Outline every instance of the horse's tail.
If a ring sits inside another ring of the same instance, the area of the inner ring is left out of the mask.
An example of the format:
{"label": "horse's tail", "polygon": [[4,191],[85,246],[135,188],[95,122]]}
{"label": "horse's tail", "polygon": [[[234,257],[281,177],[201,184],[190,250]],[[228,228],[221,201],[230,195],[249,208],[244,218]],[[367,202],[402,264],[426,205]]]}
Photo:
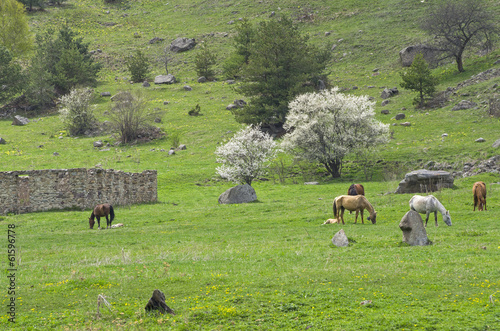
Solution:
{"label": "horse's tail", "polygon": [[110,223],[112,222],[115,216],[113,207],[114,206],[110,205]]}
{"label": "horse's tail", "polygon": [[336,199],[338,198],[335,198],[333,202],[333,210],[334,218],[337,218],[337,214]]}

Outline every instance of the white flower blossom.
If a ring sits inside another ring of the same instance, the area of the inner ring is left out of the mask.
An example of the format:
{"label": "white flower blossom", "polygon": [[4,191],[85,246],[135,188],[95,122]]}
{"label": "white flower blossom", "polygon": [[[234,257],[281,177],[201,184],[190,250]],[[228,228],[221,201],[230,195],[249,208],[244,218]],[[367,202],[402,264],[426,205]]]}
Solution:
{"label": "white flower blossom", "polygon": [[289,110],[284,127],[288,132],[285,136],[282,145],[283,149],[296,153],[302,158],[311,162],[322,163],[333,177],[339,177],[341,172],[343,158],[348,154],[358,149],[364,149],[388,142],[388,125],[375,120],[373,107],[374,103],[369,101],[367,96],[360,96],[346,95],[338,92],[338,87],[317,93],[308,93],[299,96],[289,104]]}
{"label": "white flower blossom", "polygon": [[216,168],[217,172],[221,177],[237,183],[245,183],[250,185],[253,179],[263,174],[268,165],[269,161],[276,157],[277,149],[277,144],[269,134],[262,132],[258,126],[249,126],[236,133],[232,139],[225,144],[217,148],[215,152],[217,159],[222,165]]}

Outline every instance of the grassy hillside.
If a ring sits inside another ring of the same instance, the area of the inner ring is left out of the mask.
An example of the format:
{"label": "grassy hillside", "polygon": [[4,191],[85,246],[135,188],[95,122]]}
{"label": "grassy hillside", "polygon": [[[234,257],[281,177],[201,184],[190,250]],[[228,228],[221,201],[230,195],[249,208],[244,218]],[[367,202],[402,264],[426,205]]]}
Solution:
{"label": "grassy hillside", "polygon": [[[403,90],[382,108],[380,94],[383,88],[400,86],[399,49],[427,38],[417,27],[428,2],[412,1],[280,1],[123,1],[113,4],[87,0],[68,0],[64,5],[29,14],[33,33],[67,23],[97,50],[96,58],[104,64],[96,92],[138,89],[146,96],[149,108],[165,111],[160,126],[167,136],[145,144],[115,145],[116,139],[108,134],[95,137],[68,137],[55,110],[48,114],[18,113],[33,120],[27,126],[13,127],[11,118],[0,118],[0,136],[8,142],[0,147],[0,171],[99,166],[127,171],[158,170],[159,203],[116,208],[117,222],[126,224],[122,229],[88,231],[89,211],[56,211],[19,215],[0,216],[0,224],[7,234],[9,224],[15,224],[18,269],[16,281],[17,324],[11,324],[5,312],[0,315],[0,328],[31,329],[135,329],[139,330],[164,329],[289,329],[354,330],[358,329],[495,330],[500,321],[499,236],[498,220],[500,188],[498,175],[486,174],[455,180],[455,188],[433,193],[450,210],[453,225],[447,228],[439,215],[439,227],[434,227],[432,216],[427,231],[433,246],[411,248],[400,243],[402,235],[398,225],[408,208],[409,194],[391,195],[405,172],[420,167],[430,161],[446,162],[458,167],[466,161],[486,159],[499,153],[491,145],[499,136],[499,118],[488,117],[486,100],[498,91],[499,77],[461,88],[442,109],[415,110],[411,103],[414,94]],[[375,97],[378,120],[393,124],[392,116],[404,111],[411,127],[391,126],[393,139],[373,156],[373,180],[367,182],[354,154],[348,158],[343,179],[331,180],[313,166],[294,163],[284,155],[284,163],[294,174],[280,184],[274,165],[266,181],[254,182],[259,202],[245,205],[217,205],[218,195],[233,185],[216,178],[214,149],[241,127],[225,107],[241,95],[221,77],[221,64],[231,51],[235,22],[244,17],[258,23],[274,13],[293,17],[315,45],[335,45],[329,80],[352,94],[366,94]],[[131,83],[122,62],[139,47],[155,64],[151,78],[164,72],[163,51],[176,37],[189,37],[209,44],[217,55],[219,81],[198,84],[193,61],[198,48],[181,54],[170,54],[169,70],[180,82],[174,85],[145,87]],[[351,181],[363,182],[369,200],[378,212],[377,224],[353,224],[355,215],[346,215],[347,225],[320,225],[332,215],[331,202],[336,195],[345,194]],[[487,69],[498,68],[499,49],[486,55],[468,54],[465,63],[466,72],[458,74],[452,62],[433,70],[440,79],[440,92]],[[146,315],[143,308],[156,287],[166,293],[168,305],[176,311],[176,316]],[[478,179],[488,183],[488,212],[473,212],[471,188]],[[335,248],[329,240],[342,227],[352,243],[347,249]],[[109,98],[97,99],[97,117],[103,122],[110,105]],[[478,109],[450,111],[463,98],[479,103]],[[113,311],[101,306],[102,318],[96,318],[98,293],[107,296]],[[175,134],[188,149],[167,156]],[[94,148],[92,142],[99,139],[112,144],[106,152]],[[203,116],[191,117],[187,112],[199,103]],[[494,1],[488,1],[493,11],[500,14],[500,6]],[[304,186],[303,181],[319,180],[320,185]],[[165,38],[162,43],[148,44],[153,37]],[[10,297],[5,289],[2,305],[8,305]],[[487,140],[482,144],[474,143],[479,136]],[[372,305],[359,305],[363,300],[372,300]],[[381,109],[389,109],[390,115],[379,114]],[[187,83],[193,90],[183,90]]]}

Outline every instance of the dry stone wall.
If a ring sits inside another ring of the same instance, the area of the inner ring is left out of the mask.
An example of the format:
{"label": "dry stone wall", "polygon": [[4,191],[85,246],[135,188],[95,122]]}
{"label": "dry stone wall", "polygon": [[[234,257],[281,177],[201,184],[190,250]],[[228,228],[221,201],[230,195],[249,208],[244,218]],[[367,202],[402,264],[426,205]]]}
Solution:
{"label": "dry stone wall", "polygon": [[139,203],[153,202],[157,201],[157,170],[148,170],[141,173],[130,173],[109,169],[91,168],[93,169],[77,168],[75,169],[58,169],[0,172],[0,214],[15,213],[25,213],[55,209],[74,208],[89,209],[100,203],[109,203],[113,205],[127,205]]}

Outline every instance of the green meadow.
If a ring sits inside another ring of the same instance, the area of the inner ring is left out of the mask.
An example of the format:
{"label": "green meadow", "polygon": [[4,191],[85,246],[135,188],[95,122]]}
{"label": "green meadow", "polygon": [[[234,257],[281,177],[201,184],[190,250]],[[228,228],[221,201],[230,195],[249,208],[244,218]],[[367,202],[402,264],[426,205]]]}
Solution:
{"label": "green meadow", "polygon": [[[399,49],[427,39],[418,26],[428,2],[387,0],[373,1],[233,1],[137,0],[107,4],[102,1],[70,0],[29,14],[33,34],[68,24],[84,38],[104,66],[95,93],[142,90],[149,109],[163,112],[161,123],[154,123],[165,132],[165,137],[146,143],[116,145],[117,139],[109,133],[94,137],[72,137],[67,134],[56,109],[43,113],[18,112],[32,121],[24,127],[11,126],[12,118],[0,118],[0,136],[8,142],[0,147],[0,171],[93,167],[138,172],[148,169],[158,170],[158,203],[115,207],[116,222],[125,224],[120,229],[88,230],[89,210],[64,210],[0,216],[4,251],[0,329],[29,330],[272,330],[499,330],[500,320],[500,230],[498,226],[500,175],[483,173],[465,178],[456,178],[454,187],[433,193],[450,212],[453,226],[447,227],[438,213],[438,228],[431,214],[427,234],[433,245],[415,248],[402,243],[402,233],[398,225],[408,208],[412,194],[392,194],[407,171],[423,168],[430,161],[448,164],[457,171],[467,162],[485,160],[500,153],[492,145],[499,137],[500,119],[488,116],[488,99],[498,92],[499,77],[461,88],[440,108],[418,110],[412,105],[413,93],[399,88],[400,93],[382,108],[380,94],[385,87],[400,87]],[[358,155],[350,155],[345,161],[342,178],[333,180],[318,166],[296,161],[283,154],[271,165],[267,176],[252,183],[259,200],[251,204],[218,205],[218,196],[233,185],[217,177],[214,151],[242,127],[225,107],[238,97],[237,84],[228,84],[221,73],[222,63],[232,51],[232,39],[238,19],[246,17],[253,22],[269,19],[271,12],[292,17],[315,45],[336,45],[329,68],[330,85],[340,87],[348,93],[374,96],[376,117],[385,123],[399,123],[391,118],[402,111],[412,126],[391,125],[391,141],[371,154],[365,169]],[[152,62],[151,82],[158,74],[164,74],[163,51],[176,37],[189,37],[209,45],[218,58],[216,82],[198,83],[193,60],[199,47],[185,53],[169,54],[169,70],[179,82],[170,86],[152,84],[148,89],[132,83],[123,61],[140,48]],[[346,225],[321,225],[332,216],[332,200],[345,193],[352,182],[363,183],[367,198],[377,210],[377,224],[354,222],[354,215],[345,214]],[[432,70],[440,80],[440,92],[491,68],[500,69],[498,48],[483,56],[470,51],[465,60],[466,72],[458,74],[452,62]],[[8,236],[9,224],[16,233],[15,323],[9,322]],[[146,313],[144,308],[154,289],[160,289],[176,315]],[[473,212],[472,184],[480,180],[487,184],[487,212]],[[111,106],[110,98],[96,97],[96,114],[100,121],[108,120],[106,112]],[[342,228],[351,242],[347,248],[336,248],[330,240]],[[476,109],[450,111],[463,98],[479,103]],[[168,156],[176,136],[187,149]],[[108,151],[92,147],[96,139],[111,144]],[[187,112],[199,103],[202,116],[189,116]],[[111,307],[101,304],[97,315],[99,294],[103,295]],[[485,1],[499,15],[500,7],[495,1]],[[153,37],[165,38],[164,42],[148,44]],[[389,109],[390,115],[381,115],[381,109]],[[314,180],[320,185],[303,185]]]}

